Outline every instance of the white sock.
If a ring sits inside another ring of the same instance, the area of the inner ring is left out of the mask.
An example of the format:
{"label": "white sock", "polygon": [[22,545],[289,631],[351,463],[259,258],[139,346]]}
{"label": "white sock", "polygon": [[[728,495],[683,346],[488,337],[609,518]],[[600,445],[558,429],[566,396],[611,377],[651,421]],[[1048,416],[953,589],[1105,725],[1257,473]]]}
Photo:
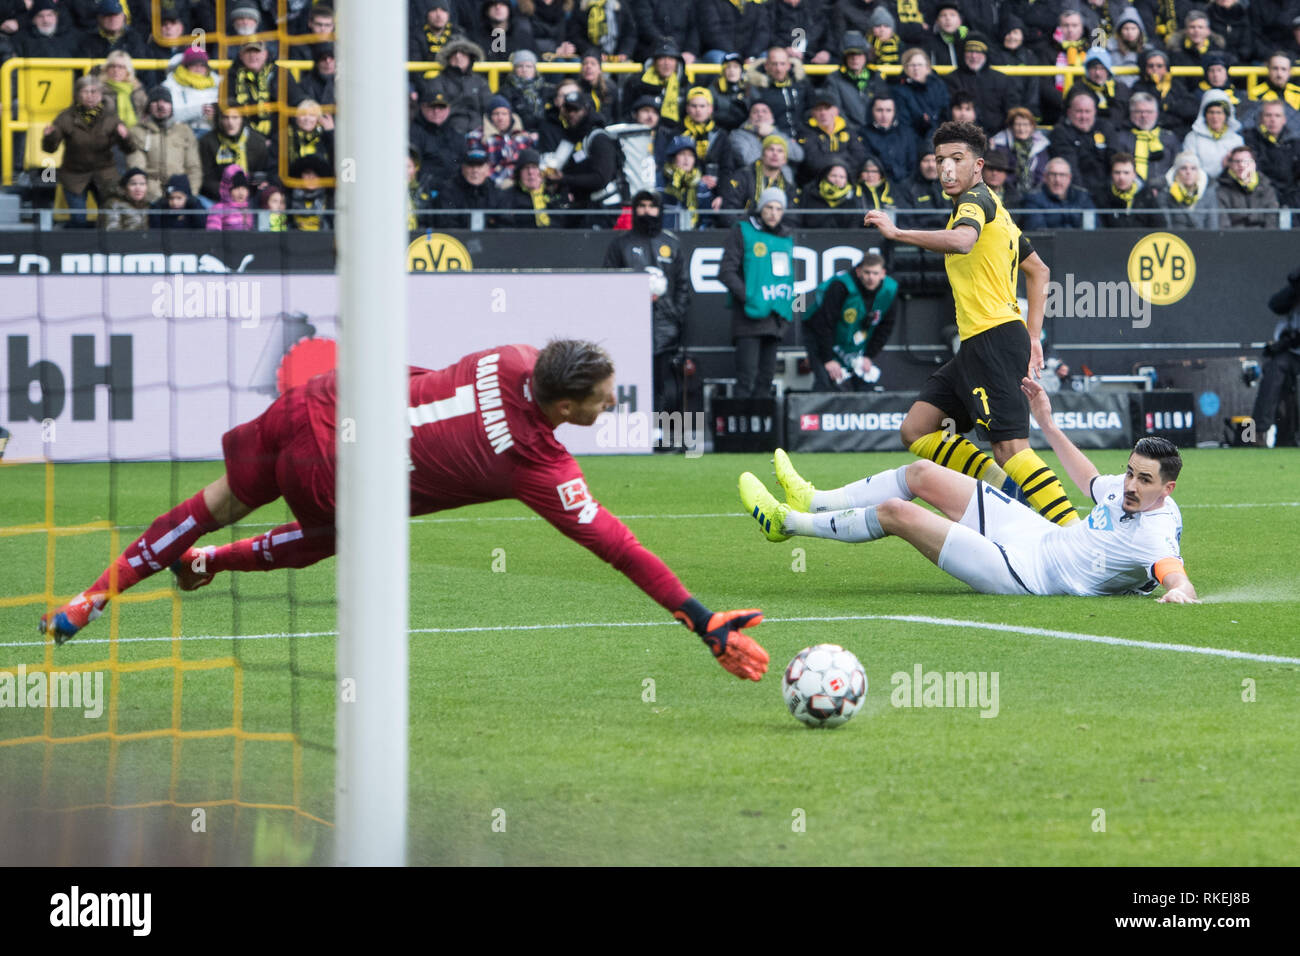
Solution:
{"label": "white sock", "polygon": [[810,508],[816,513],[874,506],[892,497],[910,501],[915,497],[908,486],[905,474],[906,465],[885,471],[837,489],[826,491],[814,491]]}
{"label": "white sock", "polygon": [[858,543],[879,539],[886,535],[880,523],[874,506],[842,510],[834,513],[811,514],[791,511],[787,516],[782,529],[785,533]]}

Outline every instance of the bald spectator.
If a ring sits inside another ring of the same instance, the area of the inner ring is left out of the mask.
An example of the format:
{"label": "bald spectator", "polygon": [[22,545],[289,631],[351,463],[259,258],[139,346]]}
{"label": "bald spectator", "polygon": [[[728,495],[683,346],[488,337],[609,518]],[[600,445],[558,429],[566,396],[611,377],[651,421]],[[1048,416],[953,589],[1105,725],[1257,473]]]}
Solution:
{"label": "bald spectator", "polygon": [[1066,159],[1073,171],[1073,178],[1084,191],[1093,191],[1102,187],[1108,180],[1109,149],[1106,140],[1109,128],[1098,121],[1096,98],[1090,90],[1077,87],[1072,89],[1066,103],[1066,116],[1053,130],[1049,137],[1049,157]]}
{"label": "bald spectator", "polygon": [[1083,215],[1078,210],[1094,209],[1094,203],[1086,191],[1072,184],[1072,174],[1069,162],[1062,158],[1054,158],[1048,162],[1043,185],[1027,194],[1021,206],[1026,210],[1022,228],[1028,231],[1083,228]]}

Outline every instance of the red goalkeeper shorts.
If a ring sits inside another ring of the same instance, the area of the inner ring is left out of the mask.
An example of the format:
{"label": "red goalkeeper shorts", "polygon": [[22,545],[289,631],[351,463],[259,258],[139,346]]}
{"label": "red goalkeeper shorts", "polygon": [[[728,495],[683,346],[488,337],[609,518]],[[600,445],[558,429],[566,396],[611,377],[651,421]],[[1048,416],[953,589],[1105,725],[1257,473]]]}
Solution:
{"label": "red goalkeeper shorts", "polygon": [[329,454],[322,454],[309,419],[303,388],[293,388],[280,397],[261,415],[226,432],[222,440],[228,482],[235,497],[250,508],[257,508],[283,497],[303,529],[333,529],[335,522],[335,467],[331,443]]}

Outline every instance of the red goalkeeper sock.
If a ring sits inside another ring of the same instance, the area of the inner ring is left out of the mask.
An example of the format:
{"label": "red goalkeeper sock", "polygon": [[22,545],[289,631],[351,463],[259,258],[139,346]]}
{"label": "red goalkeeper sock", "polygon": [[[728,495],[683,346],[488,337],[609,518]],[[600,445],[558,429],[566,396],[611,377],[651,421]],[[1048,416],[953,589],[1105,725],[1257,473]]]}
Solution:
{"label": "red goalkeeper sock", "polygon": [[221,527],[212,517],[204,501],[203,492],[199,493],[154,520],[142,536],[133,543],[107,568],[90,588],[91,592],[106,591],[121,592],[158,571],[165,569],[182,555],[200,536]]}
{"label": "red goalkeeper sock", "polygon": [[335,539],[333,534],[316,531],[305,533],[297,521],[271,529],[261,535],[237,541],[227,545],[207,549],[204,558],[205,569],[209,574],[224,571],[263,571],[287,568],[304,568],[335,553]]}

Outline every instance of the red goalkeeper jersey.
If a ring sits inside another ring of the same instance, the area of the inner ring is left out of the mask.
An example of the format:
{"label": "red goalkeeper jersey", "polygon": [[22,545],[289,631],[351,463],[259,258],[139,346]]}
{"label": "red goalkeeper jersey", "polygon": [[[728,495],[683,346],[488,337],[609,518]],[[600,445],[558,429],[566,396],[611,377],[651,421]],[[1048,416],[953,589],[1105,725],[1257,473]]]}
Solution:
{"label": "red goalkeeper jersey", "polygon": [[[468,355],[440,371],[411,368],[408,413],[411,467],[411,515],[419,515],[470,504],[509,498],[519,499],[561,531],[624,573],[654,600],[672,612],[691,596],[672,571],[638,541],[629,529],[591,496],[579,465],[555,437],[553,427],[535,401],[530,380],[539,350],[528,345],[508,345]],[[336,431],[337,375],[332,371],[309,380],[305,387],[309,420],[322,457],[333,461]],[[333,482],[327,492],[333,506]]]}

